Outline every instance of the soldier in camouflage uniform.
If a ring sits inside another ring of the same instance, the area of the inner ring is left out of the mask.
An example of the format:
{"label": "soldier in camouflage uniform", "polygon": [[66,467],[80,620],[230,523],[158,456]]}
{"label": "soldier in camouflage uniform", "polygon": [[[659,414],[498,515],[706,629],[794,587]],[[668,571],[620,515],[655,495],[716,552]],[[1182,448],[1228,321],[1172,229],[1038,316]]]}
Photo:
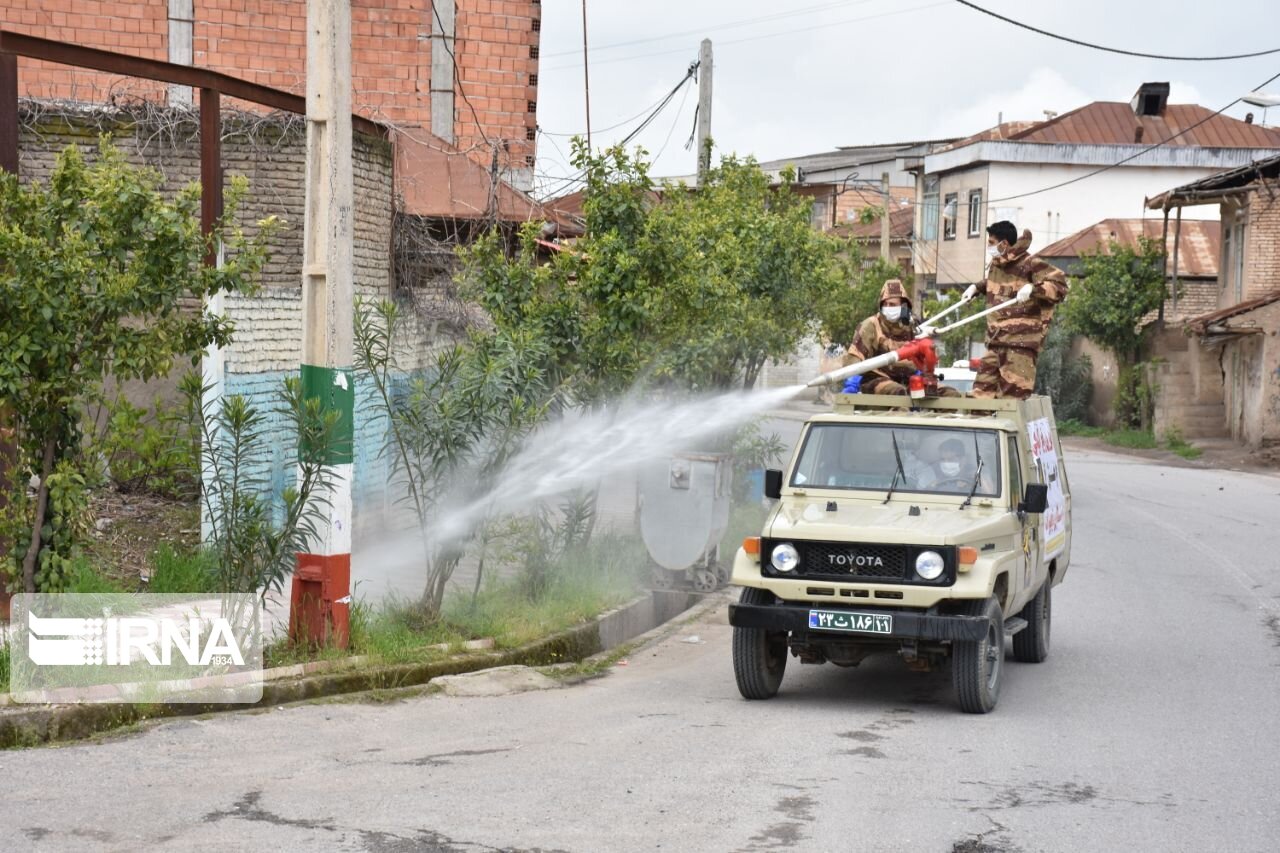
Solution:
{"label": "soldier in camouflage uniform", "polygon": [[[896,278],[885,281],[880,294],[879,311],[861,323],[843,361],[845,366],[899,349],[915,339],[915,330],[911,316],[911,301],[901,281]],[[861,393],[908,395],[910,377],[918,370],[913,362],[902,360],[884,368],[864,374],[861,386]],[[945,386],[938,386],[939,396],[960,396],[959,392]]]}
{"label": "soldier in camouflage uniform", "polygon": [[987,353],[983,358],[973,386],[973,396],[986,398],[999,397],[1025,399],[1034,391],[1037,358],[1056,306],[1066,297],[1067,283],[1063,271],[1027,254],[1033,235],[1027,229],[1018,237],[1016,228],[1008,221],[993,223],[988,229],[990,266],[986,280],[973,288],[977,292],[985,292],[988,307],[1017,297],[1019,303],[989,316],[986,341]]}

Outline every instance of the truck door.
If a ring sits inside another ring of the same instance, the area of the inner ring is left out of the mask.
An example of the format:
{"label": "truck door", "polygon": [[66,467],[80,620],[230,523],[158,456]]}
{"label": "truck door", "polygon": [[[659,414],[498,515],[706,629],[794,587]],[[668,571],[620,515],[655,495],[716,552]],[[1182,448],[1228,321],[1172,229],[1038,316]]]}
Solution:
{"label": "truck door", "polygon": [[[1040,554],[1042,545],[1040,541],[1040,526],[1038,517],[1020,513],[1021,527],[1019,545],[1022,552],[1018,560],[1019,576],[1017,580],[1017,598],[1020,599],[1028,591],[1037,588],[1039,581]],[[1023,449],[1025,439],[1018,435],[1010,435],[1008,439],[1009,447],[1008,453],[1010,462],[1010,484],[1012,500],[1015,508],[1022,499],[1025,488],[1023,468],[1027,454]]]}

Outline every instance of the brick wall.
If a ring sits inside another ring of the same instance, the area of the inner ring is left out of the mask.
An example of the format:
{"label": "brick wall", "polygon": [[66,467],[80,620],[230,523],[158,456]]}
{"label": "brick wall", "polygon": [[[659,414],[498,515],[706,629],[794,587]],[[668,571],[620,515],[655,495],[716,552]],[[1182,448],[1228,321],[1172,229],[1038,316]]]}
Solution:
{"label": "brick wall", "polygon": [[[283,379],[296,374],[302,351],[301,273],[305,151],[303,124],[295,119],[267,119],[251,114],[223,113],[224,163],[227,175],[243,175],[250,181],[250,192],[240,208],[240,223],[250,232],[258,220],[273,214],[285,222],[272,244],[272,256],[256,295],[229,297],[225,310],[236,326],[233,341],[226,351],[226,394],[242,394],[268,415],[266,428],[270,438],[250,472],[278,495],[295,468],[294,442],[285,419],[274,409]],[[187,112],[137,107],[125,110],[58,109],[24,102],[20,135],[20,176],[24,181],[48,179],[58,153],[68,145],[79,145],[91,161],[99,133],[108,131],[131,164],[161,168],[165,192],[172,192],[199,178],[198,137],[194,117]],[[393,220],[392,153],[388,142],[356,135],[354,148],[356,205],[354,261],[357,294],[370,300],[393,297],[391,248]],[[381,454],[388,426],[367,380],[356,379],[356,482],[352,490],[358,507],[356,534],[381,524],[388,504],[389,463]],[[447,313],[433,316],[441,307],[441,294],[451,290],[452,282],[439,276],[417,282],[424,292],[417,300],[404,300],[404,323],[394,344],[399,364],[406,372],[424,368],[439,345],[450,342],[456,332]],[[176,376],[129,394],[136,402],[148,404],[156,394],[171,394]]]}
{"label": "brick wall", "polygon": [[[167,60],[168,0],[149,0],[145,2],[86,2],[82,0],[5,0],[0,6],[0,27],[30,35],[160,60]],[[19,57],[20,97],[57,98],[99,103],[106,102],[113,95],[131,95],[148,98],[163,98],[167,88],[162,84],[94,72]]]}
{"label": "brick wall", "polygon": [[[537,51],[541,4],[532,0],[457,0],[455,55],[460,73],[454,85],[471,102],[455,96],[454,129],[458,146],[465,150],[487,139],[507,142],[499,163],[515,171],[531,168],[526,159],[534,155],[534,142],[527,138],[537,119],[529,106],[536,102]],[[370,119],[400,126],[430,128],[430,82],[433,17],[430,0],[352,0],[353,107]],[[306,0],[194,0],[193,64],[299,94],[304,94]],[[89,2],[85,0],[6,0],[0,7],[0,26],[26,34],[161,60],[168,59],[168,0],[138,0],[134,2]],[[167,92],[165,85],[21,59],[19,66],[21,97],[106,103],[115,94],[162,100]],[[474,156],[488,166],[488,146]]]}
{"label": "brick wall", "polygon": [[1249,194],[1248,209],[1248,219],[1245,262],[1245,284],[1243,300],[1254,299],[1280,288],[1280,192],[1273,196],[1263,189],[1256,189]]}

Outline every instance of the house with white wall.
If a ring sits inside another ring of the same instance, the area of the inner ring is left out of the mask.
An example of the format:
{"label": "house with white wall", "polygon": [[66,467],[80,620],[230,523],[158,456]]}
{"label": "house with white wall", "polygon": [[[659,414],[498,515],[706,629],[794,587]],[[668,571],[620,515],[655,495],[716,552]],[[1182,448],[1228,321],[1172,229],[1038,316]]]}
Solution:
{"label": "house with white wall", "polygon": [[[1168,104],[1168,83],[1143,83],[1130,103],[1098,101],[1044,121],[1003,124],[923,156],[910,165],[916,175],[915,267],[918,287],[964,286],[983,279],[987,224],[1004,219],[1033,232],[1032,253],[1107,218],[1143,216],[1145,199],[1169,189],[1280,152],[1280,129],[1232,118],[1195,104]],[[1218,219],[1217,205],[1186,208],[1184,216],[1199,219]]]}

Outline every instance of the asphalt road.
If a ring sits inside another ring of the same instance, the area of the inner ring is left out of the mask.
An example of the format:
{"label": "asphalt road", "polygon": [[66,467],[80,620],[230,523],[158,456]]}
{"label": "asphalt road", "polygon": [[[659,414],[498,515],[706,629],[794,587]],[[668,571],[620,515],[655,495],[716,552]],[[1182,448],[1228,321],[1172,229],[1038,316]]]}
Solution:
{"label": "asphalt road", "polygon": [[1009,663],[1000,706],[986,717],[958,713],[947,674],[909,673],[893,659],[873,660],[856,669],[791,665],[778,698],[746,703],[734,687],[724,603],[594,681],[564,688],[490,698],[424,697],[387,705],[315,705],[162,724],[140,734],[105,743],[1,753],[3,850],[122,850],[621,851],[856,850],[879,851],[1275,851],[1280,844],[1280,545],[1280,478],[1160,466],[1109,454],[1076,452],[1067,458],[1075,496],[1075,560],[1054,601],[1053,653],[1043,665]]}

